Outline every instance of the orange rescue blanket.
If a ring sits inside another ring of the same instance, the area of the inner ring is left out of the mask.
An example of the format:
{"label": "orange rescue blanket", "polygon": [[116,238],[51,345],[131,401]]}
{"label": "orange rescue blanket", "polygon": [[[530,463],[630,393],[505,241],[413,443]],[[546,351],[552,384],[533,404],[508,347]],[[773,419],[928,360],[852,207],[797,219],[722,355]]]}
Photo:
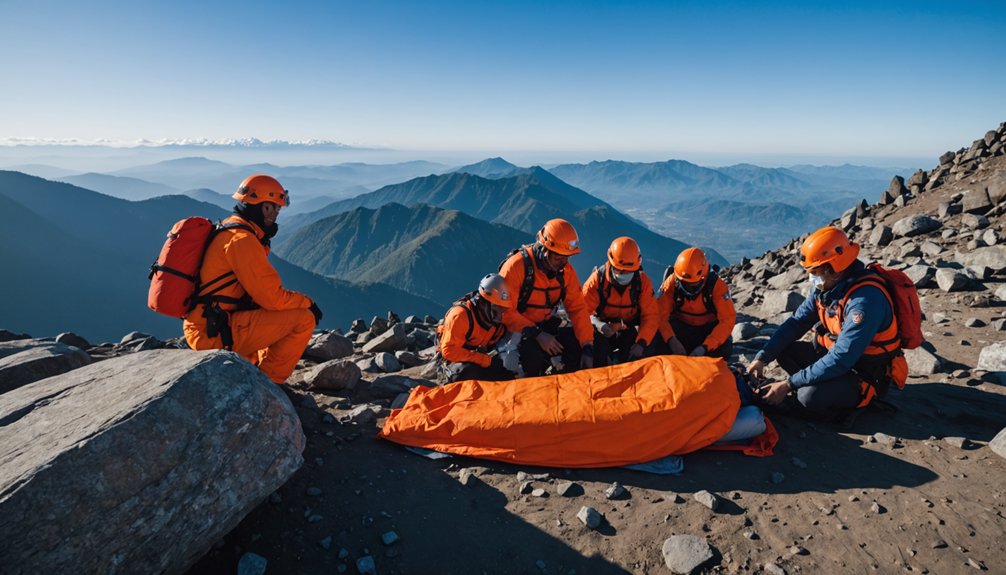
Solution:
{"label": "orange rescue blanket", "polygon": [[379,436],[394,442],[454,454],[531,465],[572,468],[621,466],[651,461],[668,455],[689,453],[711,445],[730,429],[741,405],[734,378],[723,359],[658,356],[624,364],[557,375],[498,382],[467,380],[436,388],[414,387],[404,408],[392,411]]}

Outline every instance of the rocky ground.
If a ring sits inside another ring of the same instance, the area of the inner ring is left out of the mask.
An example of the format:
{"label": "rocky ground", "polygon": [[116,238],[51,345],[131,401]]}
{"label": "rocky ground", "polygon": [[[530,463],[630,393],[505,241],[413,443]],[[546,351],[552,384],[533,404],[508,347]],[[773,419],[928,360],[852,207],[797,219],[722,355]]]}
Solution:
{"label": "rocky ground", "polygon": [[[1006,573],[1006,489],[1006,435],[988,445],[1006,425],[1006,251],[1003,224],[1006,207],[1006,125],[967,148],[945,155],[936,169],[893,181],[878,203],[855,206],[835,221],[863,245],[863,258],[905,270],[921,290],[928,345],[908,354],[913,373],[905,390],[888,395],[897,412],[868,410],[848,426],[773,417],[781,438],[772,458],[751,458],[730,451],[688,454],[682,475],[661,476],[622,469],[573,470],[524,467],[458,457],[430,460],[375,437],[396,398],[413,386],[437,384],[429,365],[435,318],[390,317],[357,322],[346,331],[317,334],[285,391],[296,408],[307,438],[303,466],[188,572],[192,573],[517,573],[540,574],[647,573],[690,572],[725,573]],[[794,258],[802,236],[784,247],[724,271],[740,312],[734,360],[746,361],[801,300],[808,288]],[[65,357],[70,370],[83,360],[55,345],[85,349],[95,361],[141,349],[177,345],[132,333],[116,345],[94,346],[63,333],[59,343],[33,350],[12,374],[28,378],[39,354]],[[0,372],[11,362],[0,343]]]}
{"label": "rocky ground", "polygon": [[[203,573],[231,571],[247,551],[267,558],[270,573],[353,572],[404,573],[669,573],[663,552],[665,540],[675,535],[693,535],[708,543],[713,557],[697,571],[734,573],[899,572],[941,573],[1006,572],[1004,478],[1006,460],[987,445],[1006,424],[1005,382],[977,368],[981,351],[1004,339],[1006,251],[1003,230],[1006,130],[1002,127],[970,148],[944,156],[936,169],[893,182],[877,204],[856,206],[836,221],[864,246],[862,258],[905,269],[918,284],[927,320],[924,327],[929,345],[910,354],[914,374],[905,390],[889,396],[898,412],[868,411],[848,427],[776,417],[781,438],[774,457],[759,460],[734,453],[702,452],[687,456],[683,475],[660,476],[620,469],[578,470],[531,468],[453,457],[433,462],[375,437],[395,394],[422,380],[422,365],[387,376],[370,364],[395,367],[389,355],[358,354],[374,337],[358,323],[353,361],[366,368],[352,389],[319,390],[307,368],[288,389],[307,431],[306,465],[275,495],[255,511],[191,572]],[[807,292],[802,269],[792,273],[801,236],[783,248],[727,270],[743,320],[735,332],[740,360],[753,353]],[[401,324],[420,345],[427,343],[429,325],[412,322]],[[586,506],[603,515],[600,525],[591,530],[577,515]],[[714,509],[694,497],[704,490],[714,495]],[[625,489],[619,497],[605,495],[615,482]],[[410,364],[418,358],[399,351],[399,363]],[[987,371],[998,360],[989,353]]]}

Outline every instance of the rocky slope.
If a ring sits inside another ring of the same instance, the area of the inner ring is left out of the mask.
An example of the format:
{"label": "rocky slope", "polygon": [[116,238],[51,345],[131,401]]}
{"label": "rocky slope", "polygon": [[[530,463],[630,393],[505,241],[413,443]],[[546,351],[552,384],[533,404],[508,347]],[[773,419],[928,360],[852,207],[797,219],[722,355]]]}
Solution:
{"label": "rocky slope", "polygon": [[[912,356],[913,375],[906,389],[888,396],[898,412],[867,411],[848,427],[778,417],[773,420],[781,436],[774,457],[759,459],[733,453],[701,452],[687,456],[681,476],[660,476],[621,469],[576,470],[532,468],[454,457],[431,461],[375,437],[395,398],[414,386],[436,384],[428,368],[436,317],[380,318],[355,322],[344,334],[331,331],[317,334],[285,390],[293,401],[307,437],[304,466],[196,564],[189,573],[257,573],[255,565],[274,573],[729,573],[1006,573],[1004,475],[1006,471],[1004,301],[1003,232],[1006,124],[970,148],[946,155],[936,169],[893,182],[877,204],[855,206],[836,221],[863,244],[863,257],[906,269],[920,287],[930,345]],[[802,237],[786,246],[726,270],[741,314],[735,333],[739,357],[753,353],[807,292],[794,257]],[[93,348],[64,334],[61,343],[82,346],[96,360],[153,347],[177,345],[132,334],[115,346]]]}

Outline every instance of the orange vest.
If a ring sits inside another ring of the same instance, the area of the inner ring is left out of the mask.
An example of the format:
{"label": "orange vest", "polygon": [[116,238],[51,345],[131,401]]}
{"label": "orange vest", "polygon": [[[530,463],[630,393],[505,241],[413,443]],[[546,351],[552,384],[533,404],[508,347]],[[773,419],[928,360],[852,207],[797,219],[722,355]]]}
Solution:
{"label": "orange vest", "polygon": [[[875,274],[869,272],[851,283],[837,304],[825,308],[819,297],[815,299],[819,320],[828,333],[818,333],[817,342],[829,351],[834,345],[845,319],[845,308],[853,293],[858,289],[865,286],[874,286],[883,293],[891,308],[891,322],[887,327],[877,332],[864,352],[865,359],[879,361],[891,357],[886,373],[899,388],[903,388],[907,379],[907,363],[901,351],[901,343],[894,303],[883,280]],[[861,384],[862,399],[858,407],[863,407],[869,404],[877,394],[874,385],[864,379]]]}
{"label": "orange vest", "polygon": [[486,353],[501,340],[506,332],[505,327],[501,324],[497,324],[489,328],[482,326],[477,319],[473,303],[470,299],[460,304],[453,306],[448,312],[441,330],[440,352],[445,361],[452,362],[471,362],[487,368],[492,359]]}

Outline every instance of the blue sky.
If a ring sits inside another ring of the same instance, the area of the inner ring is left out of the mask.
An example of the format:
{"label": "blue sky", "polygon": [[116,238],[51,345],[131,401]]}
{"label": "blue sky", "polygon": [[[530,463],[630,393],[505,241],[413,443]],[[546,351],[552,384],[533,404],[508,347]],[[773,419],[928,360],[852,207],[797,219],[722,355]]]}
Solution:
{"label": "blue sky", "polygon": [[61,2],[0,0],[0,74],[0,138],[150,140],[196,138],[320,139],[417,151],[476,150],[505,154],[514,151],[568,151],[598,158],[637,159],[712,154],[756,158],[768,156],[899,157],[934,158],[949,148],[962,147],[1006,119],[1006,64],[1002,55],[1006,2],[544,2],[333,1],[305,2]]}

